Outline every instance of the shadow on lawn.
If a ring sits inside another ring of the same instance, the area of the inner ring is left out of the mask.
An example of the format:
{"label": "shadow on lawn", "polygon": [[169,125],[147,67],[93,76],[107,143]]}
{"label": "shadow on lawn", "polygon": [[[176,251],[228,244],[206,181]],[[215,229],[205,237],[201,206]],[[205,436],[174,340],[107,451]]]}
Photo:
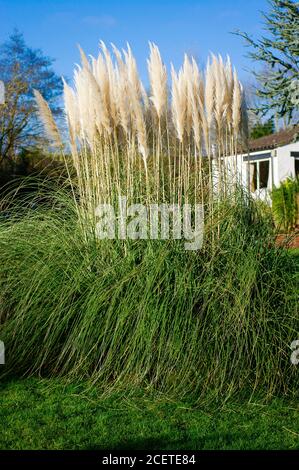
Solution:
{"label": "shadow on lawn", "polygon": [[[209,436],[193,439],[188,436],[175,439],[172,440],[168,435],[161,436],[156,438],[138,439],[134,439],[114,445],[110,450],[180,450],[178,449],[191,450],[215,449],[215,435],[211,435]],[[221,448],[221,444],[230,447],[230,444],[236,443],[240,437],[237,433],[229,433],[223,434],[221,436],[220,448]],[[86,448],[86,450],[103,450],[103,447],[97,445]]]}

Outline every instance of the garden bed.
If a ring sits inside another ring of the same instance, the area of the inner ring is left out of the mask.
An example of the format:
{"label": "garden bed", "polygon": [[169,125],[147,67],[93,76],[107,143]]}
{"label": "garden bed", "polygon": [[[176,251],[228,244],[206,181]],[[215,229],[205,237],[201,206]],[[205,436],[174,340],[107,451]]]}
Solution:
{"label": "garden bed", "polygon": [[287,234],[283,233],[278,235],[276,239],[276,242],[277,246],[286,246],[291,249],[298,249],[299,247],[299,226],[295,233]]}

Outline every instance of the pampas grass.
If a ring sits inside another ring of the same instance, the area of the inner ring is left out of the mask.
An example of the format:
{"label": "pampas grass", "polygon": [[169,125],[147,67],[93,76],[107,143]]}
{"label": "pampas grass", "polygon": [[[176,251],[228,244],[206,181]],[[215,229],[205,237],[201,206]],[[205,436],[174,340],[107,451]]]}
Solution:
{"label": "pampas grass", "polygon": [[[290,361],[289,345],[298,332],[297,300],[292,262],[287,251],[275,248],[272,223],[256,204],[236,184],[231,194],[223,160],[248,138],[245,100],[242,88],[229,60],[214,55],[209,58],[205,71],[201,72],[193,58],[186,56],[178,72],[172,67],[168,94],[166,69],[156,45],[150,43],[149,74],[151,89],[148,97],[139,76],[135,59],[129,46],[122,51],[101,42],[98,58],[89,57],[81,50],[81,65],[76,66],[73,86],[64,83],[65,113],[69,131],[69,152],[65,155],[73,190],[73,199],[60,188],[45,187],[36,200],[10,205],[10,217],[0,222],[0,333],[9,353],[4,373],[49,375],[92,380],[106,393],[116,388],[148,387],[181,399],[184,394],[197,400],[209,396],[223,400],[236,391],[259,392],[266,396],[297,391],[296,372]],[[205,208],[204,244],[200,252],[185,251],[181,240],[99,240],[96,235],[94,214],[99,203],[113,203],[119,195],[128,197],[128,203],[203,203]],[[56,126],[44,100],[37,94],[40,113],[53,138],[57,140]]]}
{"label": "pampas grass", "polygon": [[[194,59],[185,55],[182,66],[177,72],[172,65],[169,77],[157,45],[150,43],[150,54],[147,62],[150,86],[150,92],[148,96],[138,74],[137,64],[130,46],[121,51],[112,44],[111,51],[101,40],[99,56],[88,58],[80,47],[81,66],[77,66],[74,73],[74,88],[64,83],[64,99],[66,119],[69,131],[69,145],[77,178],[78,191],[82,205],[92,211],[100,202],[109,202],[114,198],[113,194],[125,194],[134,200],[179,202],[185,201],[212,201],[215,196],[215,181],[218,181],[217,190],[219,198],[225,193],[227,184],[225,166],[219,163],[225,156],[233,154],[242,141],[246,119],[240,115],[246,114],[241,87],[236,73],[232,68],[229,58],[225,61],[219,56],[212,55],[208,61],[205,73],[201,73]],[[48,110],[41,102],[40,115],[48,114]],[[170,96],[168,100],[168,78],[172,79],[169,84]]]}

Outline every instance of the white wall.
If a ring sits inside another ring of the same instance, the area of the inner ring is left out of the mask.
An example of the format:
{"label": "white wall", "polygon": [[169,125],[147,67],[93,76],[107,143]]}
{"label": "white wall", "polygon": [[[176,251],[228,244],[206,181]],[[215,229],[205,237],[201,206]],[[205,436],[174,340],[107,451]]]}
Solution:
{"label": "white wall", "polygon": [[274,170],[275,168],[274,175],[274,184],[279,187],[280,182],[289,177],[295,177],[295,158],[290,155],[292,151],[295,152],[299,152],[299,142],[295,142],[297,143],[292,143],[282,147],[276,148],[276,157],[274,157],[275,165]]}
{"label": "white wall", "polygon": [[[246,160],[244,163],[244,158],[247,158],[247,154],[241,154],[239,155],[226,157],[224,160],[227,167],[227,172],[231,175],[231,179],[234,180],[235,176],[235,169],[237,165],[237,172],[239,176],[239,180],[246,188],[248,185],[248,164]],[[250,158],[252,158],[252,162],[257,161],[253,158],[257,155],[261,156],[260,161],[263,160],[263,155],[265,155],[265,159],[269,160],[268,154],[271,153],[271,150],[266,150],[264,151],[259,151],[250,153]],[[270,161],[270,166],[269,170],[271,174],[274,172],[274,164],[273,160],[275,160],[271,154]],[[273,171],[272,169],[273,166]]]}
{"label": "white wall", "polygon": [[[267,189],[271,190],[273,186],[279,186],[280,182],[281,182],[288,177],[295,177],[295,158],[291,156],[291,152],[299,152],[299,142],[296,142],[271,150],[258,151],[250,153],[250,158],[252,158],[252,162],[255,161],[254,157],[259,155],[259,161],[263,161],[263,155],[265,155],[265,159],[269,159],[267,154],[271,153],[269,170],[271,175],[270,182],[270,187]],[[244,163],[244,157],[247,158],[246,154],[227,157],[224,160],[228,172],[233,180],[235,179],[235,169],[237,165],[237,171],[241,182],[247,189],[248,185],[248,165],[246,161]]]}

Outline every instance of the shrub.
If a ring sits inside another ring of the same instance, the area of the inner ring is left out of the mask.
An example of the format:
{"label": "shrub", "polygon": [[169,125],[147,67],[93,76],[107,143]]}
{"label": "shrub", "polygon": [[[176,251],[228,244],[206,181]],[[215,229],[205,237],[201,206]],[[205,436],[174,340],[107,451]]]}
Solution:
{"label": "shrub", "polygon": [[[189,252],[184,250],[181,241],[99,240],[87,234],[79,222],[74,203],[57,191],[53,193],[52,206],[40,204],[36,210],[17,209],[16,216],[0,224],[0,336],[6,345],[7,356],[6,373],[49,376],[56,375],[82,379],[89,378],[107,393],[115,387],[129,389],[136,386],[149,386],[157,390],[180,397],[185,394],[198,399],[210,393],[222,398],[235,391],[244,389],[271,394],[295,391],[295,368],[291,365],[289,345],[297,337],[298,321],[294,273],[291,256],[286,250],[275,248],[271,224],[260,213],[255,204],[240,197],[237,204],[226,200],[215,208],[212,220],[206,219],[205,242],[202,251]],[[217,237],[219,224],[221,236]]]}
{"label": "shrub", "polygon": [[284,181],[283,181],[279,187],[273,189],[272,194],[272,199],[273,211],[274,219],[276,224],[279,229],[288,232],[293,230],[296,226],[298,220],[299,208],[298,202],[299,186],[299,179],[288,178]]}

